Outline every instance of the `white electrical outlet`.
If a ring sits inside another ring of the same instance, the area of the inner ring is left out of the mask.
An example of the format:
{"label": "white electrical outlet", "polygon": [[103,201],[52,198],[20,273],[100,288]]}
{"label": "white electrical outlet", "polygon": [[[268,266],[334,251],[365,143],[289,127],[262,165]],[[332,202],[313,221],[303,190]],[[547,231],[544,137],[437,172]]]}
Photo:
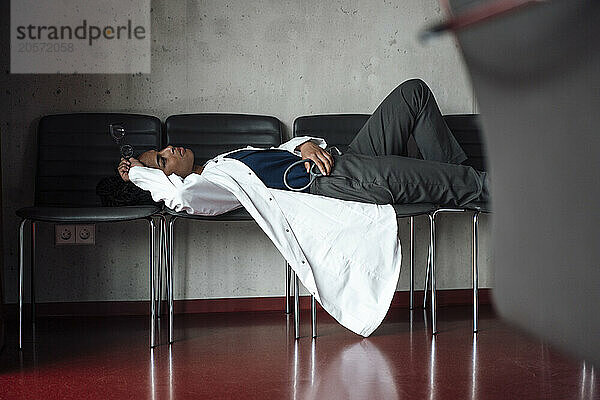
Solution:
{"label": "white electrical outlet", "polygon": [[75,242],[78,244],[88,244],[92,245],[95,244],[95,225],[76,225],[76,238]]}
{"label": "white electrical outlet", "polygon": [[55,225],[55,245],[72,244],[76,244],[76,231],[74,225]]}

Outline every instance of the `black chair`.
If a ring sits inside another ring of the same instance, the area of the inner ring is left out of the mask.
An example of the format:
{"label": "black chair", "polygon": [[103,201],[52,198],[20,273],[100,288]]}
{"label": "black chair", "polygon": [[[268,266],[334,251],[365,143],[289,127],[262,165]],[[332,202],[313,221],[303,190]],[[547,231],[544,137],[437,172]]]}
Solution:
{"label": "black chair", "polygon": [[[267,148],[280,145],[282,140],[282,125],[277,118],[268,116],[241,114],[211,113],[200,113],[198,114],[189,114],[175,115],[168,117],[165,123],[165,144],[190,148],[194,152],[196,164],[201,164],[217,155],[249,145],[260,148]],[[173,315],[174,311],[173,276],[174,222],[179,219],[186,219],[223,222],[228,221],[253,221],[251,215],[243,208],[239,208],[218,216],[210,216],[192,215],[165,208],[165,213],[168,217],[167,244],[168,252],[167,289],[169,316],[169,342],[173,343]],[[289,285],[285,288],[289,293]]]}
{"label": "black chair", "polygon": [[150,229],[150,249],[149,253],[151,314],[150,323],[150,346],[155,346],[155,288],[154,241],[156,229],[153,217],[159,213],[160,207],[154,206],[102,207],[95,190],[100,179],[108,175],[114,175],[119,157],[118,147],[109,134],[108,124],[121,124],[127,131],[128,143],[134,146],[135,150],[142,151],[159,147],[161,143],[161,121],[155,117],[143,115],[110,113],[78,113],[43,116],[39,122],[38,128],[37,145],[38,151],[34,206],[19,209],[16,214],[23,219],[20,224],[19,281],[19,348],[22,348],[24,238],[24,228],[27,221],[31,221],[32,232],[31,287],[32,319],[35,324],[34,270],[35,264],[35,224],[39,222],[60,223],[99,223],[129,221],[143,219],[148,221]]}
{"label": "black chair", "polygon": [[[430,222],[431,229],[428,264],[426,277],[432,276],[432,309],[433,331],[436,334],[435,295],[435,267],[433,263],[435,259],[435,216],[442,212],[463,212],[469,210],[475,211],[474,222],[474,254],[477,254],[477,219],[480,212],[489,212],[488,205],[472,203],[460,209],[427,203],[420,204],[393,205],[397,218],[410,217],[410,287],[409,301],[410,309],[414,309],[414,216],[428,215]],[[298,117],[294,122],[294,136],[311,136],[324,138],[329,146],[336,146],[344,153],[347,149],[349,144],[370,116],[369,114],[324,114]],[[484,171],[485,161],[483,147],[479,133],[478,116],[471,114],[449,115],[444,116],[446,122],[468,156],[468,160],[462,163]],[[477,262],[475,257],[473,263],[473,285],[475,301],[474,308],[474,326],[477,331]],[[316,338],[316,304],[313,296],[311,297],[312,336]],[[295,296],[295,309],[298,310],[298,282],[294,275]],[[297,311],[295,322],[299,326]],[[428,278],[425,285],[427,289],[429,280]],[[298,339],[298,328],[296,328],[296,336]]]}
{"label": "black chair", "polygon": [[[328,146],[336,146],[342,153],[346,153],[349,144],[368,119],[371,114],[321,114],[297,117],[294,122],[293,133],[294,137],[305,136],[319,137],[325,139]],[[428,203],[421,204],[393,205],[397,218],[410,217],[410,247],[411,251],[410,262],[410,309],[413,309],[414,287],[414,216],[426,215],[437,209],[436,205]],[[316,337],[316,308],[314,296],[311,296],[312,334]],[[295,308],[298,309],[298,281],[293,273]],[[295,312],[295,326],[299,325],[298,317],[299,313]],[[296,329],[296,338],[299,338],[298,329]]]}
{"label": "black chair", "polygon": [[[478,332],[478,223],[480,213],[491,213],[490,204],[473,202],[461,207],[447,207],[441,206],[429,214],[430,226],[430,248],[424,293],[424,300],[423,307],[426,309],[428,285],[431,289],[432,329],[433,334],[437,333],[437,325],[436,310],[437,306],[435,272],[435,259],[436,231],[435,220],[437,215],[443,213],[461,213],[469,211],[473,211],[472,275],[473,283],[473,331]],[[471,166],[477,170],[483,171],[487,170],[485,147],[481,135],[480,117],[475,114],[444,115],[446,123],[465,152],[468,158],[463,164]]]}

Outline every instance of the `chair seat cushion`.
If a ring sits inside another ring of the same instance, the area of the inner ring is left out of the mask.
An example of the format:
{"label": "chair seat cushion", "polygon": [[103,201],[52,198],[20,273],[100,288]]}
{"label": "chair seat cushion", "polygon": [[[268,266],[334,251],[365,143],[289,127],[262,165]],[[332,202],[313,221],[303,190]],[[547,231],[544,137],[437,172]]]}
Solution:
{"label": "chair seat cushion", "polygon": [[[236,209],[221,215],[213,216],[192,215],[184,212],[177,212],[171,209],[165,208],[166,213],[173,216],[190,219],[203,220],[226,221],[238,221],[253,220],[252,216],[243,208]],[[438,208],[433,204],[427,203],[421,203],[419,204],[396,204],[392,205],[398,218],[426,214]]]}
{"label": "chair seat cushion", "polygon": [[[242,207],[220,215],[212,216],[192,215],[185,212],[177,212],[166,207],[164,210],[169,215],[183,218],[201,220],[228,221],[248,221],[253,220],[252,216]],[[420,215],[424,215],[434,211],[440,207],[430,203],[419,203],[417,204],[394,204],[392,205],[396,214],[397,218],[416,216]],[[489,213],[491,210],[488,203],[477,203],[473,202],[458,208]]]}
{"label": "chair seat cushion", "polygon": [[487,213],[491,213],[492,211],[490,204],[491,203],[483,202],[472,202],[461,207],[471,211],[477,211]]}
{"label": "chair seat cushion", "polygon": [[105,222],[128,221],[148,217],[159,212],[161,207],[153,206],[134,206],[112,207],[45,207],[28,207],[19,209],[16,214],[22,218],[36,221],[70,223],[94,223]]}
{"label": "chair seat cushion", "polygon": [[242,207],[237,209],[230,211],[226,213],[215,216],[194,215],[183,212],[177,212],[171,209],[165,208],[167,214],[181,218],[200,220],[225,221],[252,221],[253,219],[251,215],[247,212],[245,208]]}
{"label": "chair seat cushion", "polygon": [[433,211],[438,208],[436,205],[429,203],[419,203],[417,204],[394,204],[392,205],[396,214],[397,218],[408,217],[426,214]]}

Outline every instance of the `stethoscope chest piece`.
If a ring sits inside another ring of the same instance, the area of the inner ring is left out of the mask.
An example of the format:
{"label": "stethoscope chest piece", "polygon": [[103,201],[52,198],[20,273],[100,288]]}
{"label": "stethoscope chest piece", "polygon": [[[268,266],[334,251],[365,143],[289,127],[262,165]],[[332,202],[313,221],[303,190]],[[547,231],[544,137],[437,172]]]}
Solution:
{"label": "stethoscope chest piece", "polygon": [[[303,159],[293,163],[288,167],[284,173],[283,180],[284,184],[289,190],[294,191],[303,191],[310,186],[317,177],[323,176],[317,165],[310,159]],[[311,165],[308,172],[310,176],[309,182],[305,186],[298,188],[294,188],[289,185],[287,178],[288,174],[295,165],[306,163],[304,162],[309,162]],[[337,147],[333,146],[327,149],[331,154],[334,150],[338,156],[343,154]]]}
{"label": "stethoscope chest piece", "polygon": [[109,132],[114,141],[119,145],[120,152],[121,158],[128,159],[132,157],[134,153],[134,149],[132,145],[123,143],[125,139],[126,134],[126,130],[122,125],[118,124],[109,124]]}

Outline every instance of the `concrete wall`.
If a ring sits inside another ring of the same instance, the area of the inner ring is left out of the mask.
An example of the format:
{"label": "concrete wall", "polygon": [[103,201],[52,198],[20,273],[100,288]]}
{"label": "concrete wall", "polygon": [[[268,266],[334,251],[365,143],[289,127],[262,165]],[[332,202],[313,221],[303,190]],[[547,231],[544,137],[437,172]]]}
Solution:
{"label": "concrete wall", "polygon": [[[2,37],[2,81],[1,110],[5,283],[6,300],[13,303],[16,298],[18,262],[18,221],[14,210],[33,203],[35,125],[40,116],[50,113],[92,111],[149,113],[164,119],[170,114],[196,112],[236,112],[274,115],[285,124],[289,138],[294,117],[312,113],[371,112],[398,83],[417,76],[429,83],[444,113],[473,112],[474,101],[466,73],[453,40],[448,36],[424,46],[415,40],[421,28],[443,17],[435,0],[385,1],[319,1],[315,0],[229,1],[152,1],[152,74],[144,75],[9,75],[8,2],[4,0],[0,14]],[[215,223],[179,221],[176,231],[176,298],[202,298],[282,295],[284,288],[284,260],[257,225],[250,222]],[[38,224],[37,301],[136,300],[148,298],[147,231],[145,222],[98,225],[95,247],[54,247],[52,224]],[[471,218],[465,215],[440,217],[439,229],[439,288],[470,288]],[[488,217],[481,217],[481,286],[491,286],[491,279]],[[420,287],[425,271],[428,222],[422,217],[417,219],[417,281]],[[404,260],[399,289],[408,289],[408,220],[399,221]]]}

